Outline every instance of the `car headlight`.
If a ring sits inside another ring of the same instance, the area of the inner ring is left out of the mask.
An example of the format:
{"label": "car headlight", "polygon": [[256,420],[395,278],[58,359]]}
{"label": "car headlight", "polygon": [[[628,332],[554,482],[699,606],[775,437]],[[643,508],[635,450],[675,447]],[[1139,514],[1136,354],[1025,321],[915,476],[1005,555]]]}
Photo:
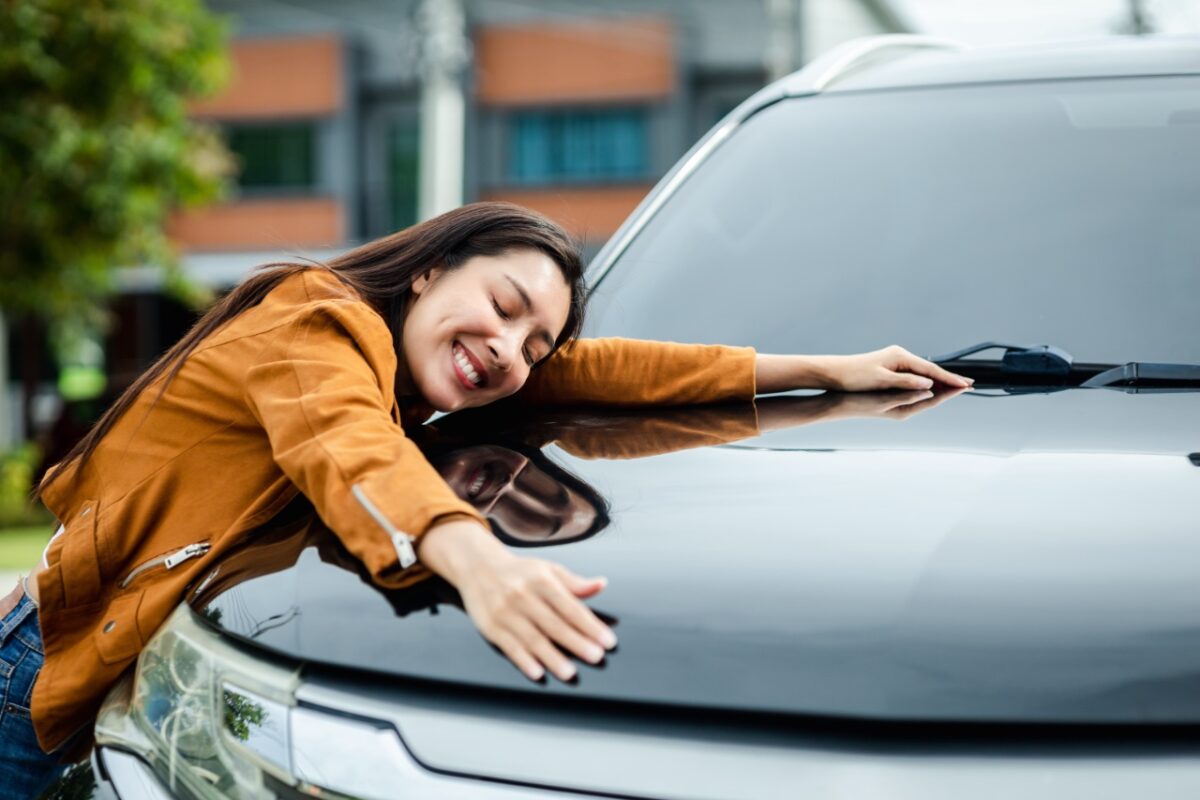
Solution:
{"label": "car headlight", "polygon": [[[278,796],[285,787],[313,797],[376,796],[342,777],[343,768],[322,769],[321,742],[311,742],[311,710],[296,708],[295,691],[299,683],[298,670],[261,656],[252,657],[203,626],[189,607],[181,605],[142,651],[134,673],[110,692],[96,722],[96,743],[137,753],[173,795],[201,800],[264,800]],[[392,749],[402,746],[393,731],[391,736],[356,742],[356,762],[395,758]]]}

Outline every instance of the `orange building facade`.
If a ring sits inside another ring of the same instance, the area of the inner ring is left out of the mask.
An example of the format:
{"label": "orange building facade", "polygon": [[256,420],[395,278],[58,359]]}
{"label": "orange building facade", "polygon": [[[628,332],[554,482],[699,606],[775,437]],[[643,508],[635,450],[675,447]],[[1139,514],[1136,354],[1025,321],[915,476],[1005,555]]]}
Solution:
{"label": "orange building facade", "polygon": [[[176,214],[169,230],[201,281],[218,286],[232,282],[257,254],[335,251],[415,222],[419,143],[417,119],[419,84],[403,83],[373,109],[354,61],[363,59],[361,44],[343,30],[336,33],[239,37],[232,43],[232,80],[221,95],[193,105],[194,116],[224,128],[241,170],[234,194],[223,204]],[[663,148],[662,115],[680,91],[675,25],[668,17],[622,16],[612,19],[594,18],[485,25],[474,29],[472,66],[463,75],[469,109],[464,200],[504,199],[532,207],[558,220],[593,250],[615,231],[687,142]]]}
{"label": "orange building facade", "polygon": [[[720,115],[764,83],[759,41],[765,23],[751,15],[743,53],[709,55],[688,41],[729,29],[730,19],[704,19],[690,2],[583,4],[560,0],[514,14],[512,4],[475,2],[464,29],[470,55],[461,75],[466,111],[463,199],[505,199],[545,212],[577,236],[591,254],[618,228],[664,172]],[[193,114],[222,128],[241,169],[233,193],[223,204],[178,214],[170,225],[191,276],[216,288],[235,284],[253,265],[293,254],[319,258],[416,222],[421,150],[419,118],[423,44],[416,2],[360,3],[351,8],[330,6],[325,18],[287,14],[287,8],[264,0],[209,0],[215,11],[234,17],[233,78],[223,94],[194,105]]]}

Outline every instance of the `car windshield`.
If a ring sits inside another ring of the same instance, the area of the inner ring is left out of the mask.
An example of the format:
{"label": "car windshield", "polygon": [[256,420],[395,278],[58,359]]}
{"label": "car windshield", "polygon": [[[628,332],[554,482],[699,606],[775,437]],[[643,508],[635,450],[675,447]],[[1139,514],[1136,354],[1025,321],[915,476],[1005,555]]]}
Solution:
{"label": "car windshield", "polygon": [[761,352],[853,352],[896,342],[927,356],[986,340],[1059,345],[1080,361],[1115,363],[1136,360],[1200,362],[1196,304],[1200,294],[1200,79],[1192,77],[1062,81],[836,94],[782,101],[751,118],[694,173],[627,249],[595,291],[587,333],[755,346]]}

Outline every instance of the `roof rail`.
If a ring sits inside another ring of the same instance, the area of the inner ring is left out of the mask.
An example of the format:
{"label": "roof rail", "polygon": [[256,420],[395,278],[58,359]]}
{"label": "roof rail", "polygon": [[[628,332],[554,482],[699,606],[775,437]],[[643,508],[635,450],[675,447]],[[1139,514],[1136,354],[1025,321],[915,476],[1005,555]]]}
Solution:
{"label": "roof rail", "polygon": [[785,93],[789,96],[807,95],[820,93],[846,74],[869,63],[880,60],[888,55],[897,56],[914,50],[929,49],[954,50],[964,49],[965,45],[949,40],[917,34],[887,34],[851,40],[825,53],[797,72],[785,79]]}

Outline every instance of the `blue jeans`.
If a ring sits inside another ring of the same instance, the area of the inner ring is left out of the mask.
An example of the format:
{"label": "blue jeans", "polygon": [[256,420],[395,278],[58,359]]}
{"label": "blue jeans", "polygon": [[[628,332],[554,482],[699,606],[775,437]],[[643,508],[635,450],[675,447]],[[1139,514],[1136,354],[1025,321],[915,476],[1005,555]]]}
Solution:
{"label": "blue jeans", "polygon": [[55,756],[45,754],[38,745],[29,710],[34,683],[44,660],[37,610],[28,596],[22,594],[18,603],[0,622],[0,740],[0,786],[3,798],[34,798],[64,768]]}

